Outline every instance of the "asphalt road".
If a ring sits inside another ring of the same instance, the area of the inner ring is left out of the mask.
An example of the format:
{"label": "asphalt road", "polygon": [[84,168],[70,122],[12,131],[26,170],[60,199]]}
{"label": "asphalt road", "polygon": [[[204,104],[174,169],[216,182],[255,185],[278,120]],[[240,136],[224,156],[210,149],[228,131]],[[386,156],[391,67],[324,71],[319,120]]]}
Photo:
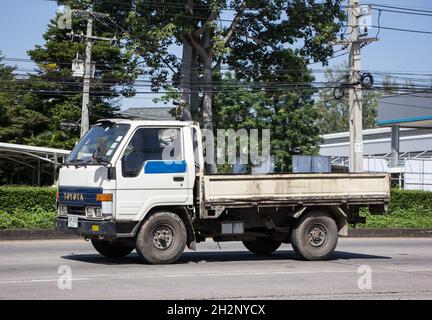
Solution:
{"label": "asphalt road", "polygon": [[[221,249],[213,241],[200,244],[197,252],[185,252],[177,264],[158,266],[142,264],[135,252],[121,260],[106,259],[96,253],[89,242],[77,240],[12,241],[0,242],[0,299],[370,299],[432,299],[432,239],[341,239],[331,261],[317,262],[300,261],[296,256],[289,245],[285,245],[268,258],[257,257],[244,249],[241,243],[220,243]],[[72,274],[72,281],[68,281],[68,269]]]}

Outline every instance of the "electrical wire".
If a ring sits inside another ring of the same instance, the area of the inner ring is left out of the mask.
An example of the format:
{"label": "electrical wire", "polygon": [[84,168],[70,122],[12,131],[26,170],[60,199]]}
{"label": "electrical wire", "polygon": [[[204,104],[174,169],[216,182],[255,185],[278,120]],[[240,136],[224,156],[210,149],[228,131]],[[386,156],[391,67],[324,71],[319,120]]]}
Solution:
{"label": "electrical wire", "polygon": [[415,12],[419,12],[432,13],[432,10],[420,9],[416,9],[412,7],[405,7],[389,5],[379,4],[371,3],[372,6],[386,8],[400,10]]}
{"label": "electrical wire", "polygon": [[403,14],[419,16],[427,16],[432,17],[432,13],[428,13],[412,12],[405,11],[393,10],[380,8],[376,8],[372,7],[372,11],[373,10],[381,11],[391,13]]}

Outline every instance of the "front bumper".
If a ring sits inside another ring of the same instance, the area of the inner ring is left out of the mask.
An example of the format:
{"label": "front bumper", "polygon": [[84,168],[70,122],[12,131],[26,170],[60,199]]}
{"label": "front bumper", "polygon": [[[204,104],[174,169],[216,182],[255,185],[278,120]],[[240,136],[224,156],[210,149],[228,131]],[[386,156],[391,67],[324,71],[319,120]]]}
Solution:
{"label": "front bumper", "polygon": [[96,221],[79,219],[78,224],[78,228],[69,228],[67,225],[67,217],[58,217],[55,221],[55,225],[56,229],[62,231],[66,233],[79,235],[83,237],[90,238],[100,238],[108,240],[113,240],[117,238],[116,223],[112,221]]}

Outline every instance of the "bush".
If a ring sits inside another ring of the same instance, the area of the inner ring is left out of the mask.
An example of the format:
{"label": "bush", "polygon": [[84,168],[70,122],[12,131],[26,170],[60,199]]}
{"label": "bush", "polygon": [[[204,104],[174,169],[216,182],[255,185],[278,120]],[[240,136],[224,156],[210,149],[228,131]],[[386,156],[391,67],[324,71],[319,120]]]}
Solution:
{"label": "bush", "polygon": [[[10,186],[2,186],[0,189],[0,229],[40,229],[53,228],[53,222],[56,215],[56,208],[55,201],[56,189],[52,187],[32,187]],[[372,215],[366,210],[362,210],[362,215],[367,217],[367,221],[365,225],[360,224],[356,227],[377,228],[432,228],[432,192],[392,189],[389,210],[386,214],[379,216]]]}
{"label": "bush", "polygon": [[50,187],[7,186],[0,186],[0,229],[49,229],[54,227],[54,219],[56,215],[56,188]]}
{"label": "bush", "polygon": [[416,209],[407,209],[387,213],[381,216],[373,215],[367,212],[363,215],[367,218],[366,223],[367,224],[357,225],[357,227],[364,228],[432,228],[432,216],[431,212],[420,212]]}
{"label": "bush", "polygon": [[56,188],[50,187],[39,187],[17,186],[0,186],[0,211],[10,212],[17,210],[31,211],[37,208],[46,211],[52,211],[56,209]]}
{"label": "bush", "polygon": [[412,190],[408,190],[392,189],[389,210],[385,215],[372,215],[366,210],[362,210],[362,216],[366,216],[366,224],[360,224],[356,227],[365,228],[432,228],[432,192]]}
{"label": "bush", "polygon": [[414,208],[422,212],[432,213],[432,192],[415,190],[411,190],[391,189],[391,199],[389,209],[389,213],[396,212],[403,210],[410,210]]}
{"label": "bush", "polygon": [[40,208],[36,208],[31,210],[15,209],[8,212],[0,210],[0,229],[5,229],[9,230],[16,229],[54,229],[54,219],[56,215],[56,210],[47,211]]}

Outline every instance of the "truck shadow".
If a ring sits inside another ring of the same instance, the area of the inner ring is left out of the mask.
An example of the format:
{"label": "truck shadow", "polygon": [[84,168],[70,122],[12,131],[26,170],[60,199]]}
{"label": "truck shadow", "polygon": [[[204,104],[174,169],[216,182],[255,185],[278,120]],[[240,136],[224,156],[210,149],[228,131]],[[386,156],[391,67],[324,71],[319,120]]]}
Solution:
{"label": "truck shadow", "polygon": [[[286,250],[280,250],[268,256],[259,256],[246,251],[220,251],[184,252],[175,264],[200,263],[225,262],[233,262],[268,261],[288,261],[292,260],[297,261],[303,261],[294,251]],[[132,253],[125,257],[117,259],[111,258],[106,258],[96,253],[94,254],[75,254],[61,257],[65,259],[95,264],[114,265],[143,264],[137,253]],[[340,251],[335,251],[328,261],[347,260],[374,260],[391,259],[391,257]]]}

